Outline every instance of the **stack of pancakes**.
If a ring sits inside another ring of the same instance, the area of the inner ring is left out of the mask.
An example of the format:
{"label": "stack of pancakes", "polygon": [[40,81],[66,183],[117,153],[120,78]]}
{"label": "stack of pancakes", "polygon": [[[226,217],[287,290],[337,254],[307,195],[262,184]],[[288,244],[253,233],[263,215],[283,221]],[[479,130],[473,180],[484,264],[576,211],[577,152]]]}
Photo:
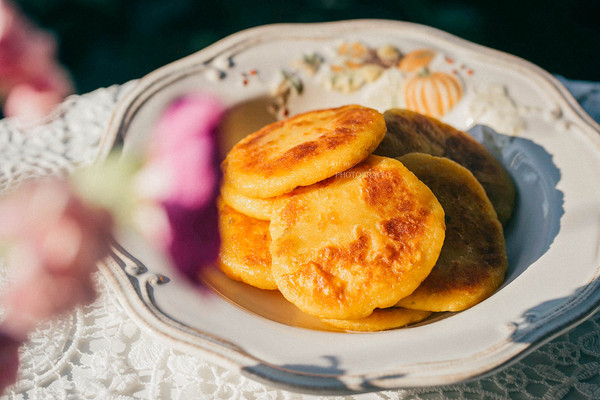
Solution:
{"label": "stack of pancakes", "polygon": [[356,104],[342,107],[308,112],[268,125],[244,138],[231,149],[222,164],[224,175],[219,206],[222,243],[219,265],[228,277],[262,289],[280,291],[285,298],[301,310],[335,327],[352,331],[374,331],[399,327],[423,320],[434,312],[463,310],[489,297],[502,283],[507,265],[502,223],[508,221],[514,205],[515,188],[506,171],[482,146],[468,135],[434,119],[396,108],[383,113]]}

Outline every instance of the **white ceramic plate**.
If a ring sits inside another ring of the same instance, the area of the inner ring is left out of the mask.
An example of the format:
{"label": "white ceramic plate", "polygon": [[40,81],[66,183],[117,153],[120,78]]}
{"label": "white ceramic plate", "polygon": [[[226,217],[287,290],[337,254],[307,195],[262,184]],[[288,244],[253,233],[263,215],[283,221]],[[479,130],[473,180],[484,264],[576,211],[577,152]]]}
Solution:
{"label": "white ceramic plate", "polygon": [[[225,132],[229,136],[246,134],[279,117],[306,110],[358,102],[379,109],[431,104],[431,99],[417,99],[415,105],[406,101],[411,86],[447,80],[432,90],[460,93],[460,97],[447,104],[442,119],[458,128],[468,130],[496,153],[515,180],[519,193],[516,212],[506,231],[510,267],[504,285],[489,299],[464,312],[438,317],[410,328],[367,334],[326,331],[316,322],[303,316],[276,294],[262,291],[228,280],[214,270],[206,278],[213,294],[200,293],[174,274],[158,253],[133,235],[123,235],[114,258],[101,267],[136,320],[173,345],[201,355],[257,379],[297,391],[338,394],[392,388],[455,383],[496,371],[591,315],[600,305],[600,207],[597,196],[600,192],[600,129],[581,109],[563,87],[549,74],[518,58],[479,46],[430,28],[402,22],[365,20],[309,25],[274,25],[241,32],[146,76],[118,106],[101,149],[104,157],[115,141],[122,141],[126,152],[142,152],[158,112],[174,98],[194,90],[216,93],[231,109]],[[429,74],[401,71],[394,57],[424,48],[431,50]]]}

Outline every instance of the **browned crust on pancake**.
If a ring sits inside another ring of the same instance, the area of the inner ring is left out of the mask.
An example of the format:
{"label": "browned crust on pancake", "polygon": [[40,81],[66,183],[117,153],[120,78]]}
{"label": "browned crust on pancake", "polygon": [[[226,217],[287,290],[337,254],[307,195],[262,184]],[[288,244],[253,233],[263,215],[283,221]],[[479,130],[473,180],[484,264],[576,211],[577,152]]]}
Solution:
{"label": "browned crust on pancake", "polygon": [[516,191],[513,181],[501,164],[478,142],[468,134],[438,120],[415,112],[403,109],[392,109],[385,112],[384,115],[388,131],[380,146],[375,150],[375,154],[391,157],[397,157],[414,152],[426,153],[435,156],[446,157],[462,165],[472,172],[485,189],[487,195],[494,207],[502,224],[506,224],[513,213]]}
{"label": "browned crust on pancake", "polygon": [[222,243],[218,261],[219,268],[231,279],[238,280],[259,288],[272,290],[277,289],[271,273],[271,257],[269,249],[271,241],[269,229],[269,221],[252,218],[238,212],[219,200],[219,219],[221,239]]}
{"label": "browned crust on pancake", "polygon": [[445,241],[435,267],[415,292],[397,303],[404,307],[436,311],[459,311],[475,305],[491,295],[502,284],[508,264],[502,226],[496,216],[495,212],[482,187],[472,174],[465,168],[446,158],[434,157],[429,155],[412,153],[399,158],[415,175],[430,187],[444,208],[446,215],[446,234]]}
{"label": "browned crust on pancake", "polygon": [[[223,170],[237,190],[246,195],[259,198],[276,196],[288,192],[296,187],[309,185],[332,176],[353,166],[368,156],[379,144],[385,133],[385,123],[381,114],[373,109],[356,105],[349,105],[337,108],[312,111],[300,114],[285,120],[273,123],[248,136],[233,147],[223,163]],[[296,144],[289,148],[282,148],[282,143],[293,134],[298,138]],[[301,140],[306,136],[306,141]]]}
{"label": "browned crust on pancake", "polygon": [[[274,213],[271,228],[272,238],[273,276],[282,294],[303,311],[320,317],[340,319],[365,317],[375,308],[389,307],[414,290],[427,275],[437,260],[443,241],[444,231],[443,210],[430,190],[396,160],[374,156],[370,157],[350,171],[313,186],[299,189]],[[314,237],[319,245],[313,246]]]}

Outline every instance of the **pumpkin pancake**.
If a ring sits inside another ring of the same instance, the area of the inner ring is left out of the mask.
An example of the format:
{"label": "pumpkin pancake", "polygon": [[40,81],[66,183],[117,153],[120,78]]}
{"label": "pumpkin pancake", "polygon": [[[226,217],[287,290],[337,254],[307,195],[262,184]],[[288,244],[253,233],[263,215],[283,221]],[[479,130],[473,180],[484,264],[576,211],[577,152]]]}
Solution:
{"label": "pumpkin pancake", "polygon": [[238,280],[259,288],[273,290],[277,288],[272,278],[271,269],[271,257],[269,251],[270,239],[269,222],[249,217],[236,211],[219,200],[219,225],[221,237],[221,246],[218,263],[222,271],[231,279]]}
{"label": "pumpkin pancake", "polygon": [[398,306],[414,309],[433,311],[459,311],[475,305],[491,295],[502,283],[508,265],[502,227],[490,202],[487,197],[483,188],[470,171],[449,159],[425,154],[411,153],[398,159],[432,190],[444,208],[446,217],[446,230],[445,241],[436,264],[430,274],[412,294],[399,301]]}
{"label": "pumpkin pancake", "polygon": [[412,292],[430,272],[438,258],[444,239],[444,211],[430,189],[396,159],[370,156],[365,160],[349,170],[310,186],[297,189],[274,209],[270,227],[273,278],[284,297],[306,313],[323,318],[354,319],[366,317],[376,308],[390,307]]}
{"label": "pumpkin pancake", "polygon": [[250,217],[262,220],[270,220],[275,202],[281,197],[263,198],[265,199],[249,197],[243,194],[238,191],[225,179],[221,187],[221,197],[224,203],[237,211]]}
{"label": "pumpkin pancake", "polygon": [[368,316],[357,319],[322,319],[322,321],[331,326],[349,331],[370,332],[386,330],[398,328],[422,321],[431,315],[432,313],[428,311],[414,310],[398,307],[390,307],[382,309],[376,309]]}
{"label": "pumpkin pancake", "polygon": [[375,154],[391,157],[399,157],[405,154],[415,152],[425,153],[436,156],[445,157],[457,162],[471,171],[483,187],[495,210],[502,224],[506,224],[513,212],[516,192],[513,182],[509,175],[499,162],[478,142],[465,132],[460,131],[436,119],[412,111],[401,109],[392,109],[385,112],[384,115],[388,131],[379,147],[375,150]]}
{"label": "pumpkin pancake", "polygon": [[251,134],[236,144],[228,154],[222,165],[225,176],[239,193],[252,198],[261,198],[274,197],[288,192],[299,186],[307,186],[346,170],[366,158],[379,144],[385,134],[386,128],[382,114],[373,109],[356,105],[348,105],[343,107],[313,111],[297,115],[288,119],[270,124]]}

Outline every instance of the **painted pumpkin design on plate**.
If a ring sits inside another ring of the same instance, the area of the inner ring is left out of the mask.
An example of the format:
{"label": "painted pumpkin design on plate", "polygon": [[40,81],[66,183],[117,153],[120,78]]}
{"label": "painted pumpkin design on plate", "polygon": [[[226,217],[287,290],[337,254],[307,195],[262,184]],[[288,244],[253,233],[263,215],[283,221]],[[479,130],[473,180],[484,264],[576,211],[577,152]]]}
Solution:
{"label": "painted pumpkin design on plate", "polygon": [[[417,48],[404,53],[401,48],[391,44],[369,46],[357,41],[345,41],[330,49],[331,53],[327,56],[317,52],[303,56],[301,60],[297,60],[296,66],[309,77],[318,77],[322,86],[328,90],[346,94],[351,94],[366,88],[365,95],[367,103],[382,109],[397,107],[401,107],[440,119],[455,107],[463,98],[466,88],[463,79],[474,72],[465,65],[456,63],[454,59],[431,48]],[[287,96],[276,99],[280,105],[273,113],[282,117],[280,110],[284,110],[283,117],[287,111]],[[302,87],[301,74],[283,72],[284,76],[293,77],[295,87]],[[324,66],[324,74],[318,74]],[[382,78],[382,82],[375,83]]]}
{"label": "painted pumpkin design on plate", "polygon": [[459,80],[454,76],[448,73],[438,71],[432,72],[427,68],[422,68],[420,72],[407,80],[404,87],[404,98],[407,109],[421,113],[436,118],[440,118],[450,111],[460,100],[463,94],[463,87]]}

